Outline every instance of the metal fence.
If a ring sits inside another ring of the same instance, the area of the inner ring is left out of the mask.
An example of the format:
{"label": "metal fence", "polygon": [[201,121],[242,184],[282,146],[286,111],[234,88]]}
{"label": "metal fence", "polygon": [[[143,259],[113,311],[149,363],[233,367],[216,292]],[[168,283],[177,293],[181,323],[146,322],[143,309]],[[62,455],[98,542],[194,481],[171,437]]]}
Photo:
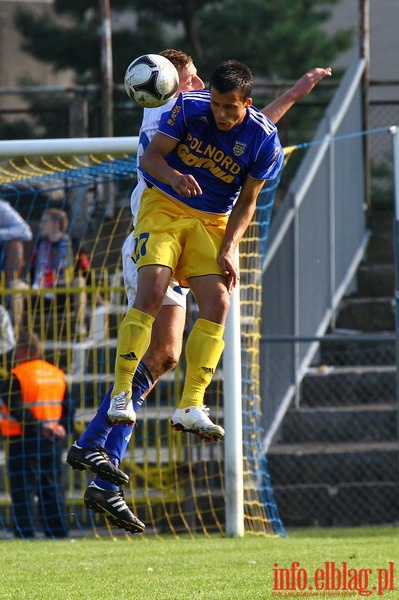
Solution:
{"label": "metal fence", "polygon": [[[318,143],[310,147],[272,223],[263,281],[264,294],[262,335],[265,341],[271,336],[318,336],[324,333],[334,317],[334,313],[344,293],[348,288],[364,252],[368,237],[365,225],[364,198],[365,168],[363,162],[363,141],[361,136],[348,138],[338,142],[333,140],[350,133],[362,131],[361,89],[360,83],[365,63],[356,61],[348,71],[315,136]],[[293,397],[297,395],[303,377],[318,347],[314,342],[263,345],[262,393],[268,434],[266,442],[268,447]],[[271,376],[278,364],[279,377]]]}
{"label": "metal fence", "polygon": [[341,332],[297,343],[302,344],[311,341],[319,344],[319,351],[302,382],[298,396],[288,409],[280,427],[274,444],[269,448],[268,461],[273,488],[282,521],[287,528],[295,526],[350,526],[392,523],[398,522],[399,510],[398,436],[397,425],[395,334],[391,333],[360,335],[353,332]]}
{"label": "metal fence", "polygon": [[[261,373],[263,406],[266,434],[265,443],[272,484],[284,526],[349,526],[367,524],[395,523],[399,520],[398,419],[394,284],[392,154],[388,127],[398,122],[398,106],[376,104],[370,108],[367,132],[363,131],[360,80],[364,64],[356,62],[348,71],[306,155],[272,224],[263,280],[263,308]],[[366,205],[367,178],[371,183],[371,207]],[[370,164],[365,160],[365,137],[368,144]]]}

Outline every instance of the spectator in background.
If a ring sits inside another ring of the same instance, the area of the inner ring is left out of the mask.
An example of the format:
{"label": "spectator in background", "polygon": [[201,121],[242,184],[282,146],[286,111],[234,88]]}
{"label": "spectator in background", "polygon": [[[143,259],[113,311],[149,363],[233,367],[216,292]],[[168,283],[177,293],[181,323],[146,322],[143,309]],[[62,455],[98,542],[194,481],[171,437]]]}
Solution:
{"label": "spectator in background", "polygon": [[40,359],[41,350],[39,337],[35,334],[24,331],[19,336],[14,353],[14,367],[9,380],[3,382],[0,392],[3,399],[1,428],[2,434],[6,440],[7,462],[12,503],[15,535],[21,538],[31,538],[37,535],[34,498],[37,494],[39,514],[45,536],[49,538],[63,538],[69,535],[69,527],[66,521],[65,498],[62,482],[62,456],[63,442],[73,422],[73,412],[68,401],[67,387],[64,373],[56,366]]}
{"label": "spectator in background", "polygon": [[[25,265],[24,246],[24,242],[32,240],[32,232],[30,227],[20,215],[9,203],[4,200],[0,199],[0,269],[3,273],[2,285],[9,289],[22,290],[27,289],[27,284],[21,280],[23,266]],[[14,326],[18,329],[21,324],[23,313],[23,294],[10,294],[10,298],[9,302]]]}
{"label": "spectator in background", "polygon": [[[74,254],[74,276],[78,286],[80,287],[85,286],[93,288],[96,287],[96,279],[95,272],[92,266],[89,252],[81,241],[72,238],[72,243]],[[100,306],[107,304],[100,292],[96,292],[95,297],[95,304]]]}
{"label": "spectator in background", "polygon": [[14,330],[9,312],[0,304],[0,379],[5,372],[7,374],[12,356],[12,352],[15,346],[15,335]]}
{"label": "spectator in background", "polygon": [[34,289],[45,288],[49,288],[48,298],[51,299],[55,295],[49,290],[58,286],[64,287],[67,280],[67,270],[73,266],[72,245],[70,237],[66,232],[68,228],[68,219],[67,214],[63,210],[52,208],[46,210],[42,215],[39,226],[39,239],[35,251],[33,263],[32,286]]}
{"label": "spectator in background", "polygon": [[[58,287],[65,288],[71,281],[74,286],[84,288],[84,277],[74,274],[74,262],[71,237],[67,232],[69,223],[66,212],[56,208],[49,208],[43,213],[39,227],[39,240],[37,244],[31,266],[32,288],[49,290],[44,294],[45,304],[48,305],[55,300],[55,310],[65,309],[66,294],[55,294],[53,290]],[[86,335],[86,326],[85,321],[86,315],[87,297],[84,291],[75,295],[74,302],[76,321],[76,330],[79,335]]]}

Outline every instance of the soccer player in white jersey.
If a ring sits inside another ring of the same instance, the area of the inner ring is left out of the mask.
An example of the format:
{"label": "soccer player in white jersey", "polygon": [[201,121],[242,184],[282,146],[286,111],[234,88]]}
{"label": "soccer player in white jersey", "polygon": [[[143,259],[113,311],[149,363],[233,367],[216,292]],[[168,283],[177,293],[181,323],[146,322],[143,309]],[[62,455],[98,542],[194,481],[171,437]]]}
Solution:
{"label": "soccer player in white jersey", "polygon": [[[172,278],[153,330],[152,342],[146,354],[138,367],[133,381],[134,401],[128,414],[127,423],[114,428],[107,415],[110,405],[112,386],[108,391],[94,417],[79,440],[72,445],[67,456],[67,461],[73,468],[90,470],[98,476],[87,488],[84,498],[87,507],[104,514],[112,523],[133,533],[144,531],[144,525],[128,507],[118,486],[125,484],[129,481],[129,477],[118,468],[126,449],[132,433],[132,418],[142,405],[146,396],[161,375],[176,365],[180,357],[185,323],[186,297],[188,289],[184,290]],[[182,91],[203,90],[204,85],[190,56],[180,51],[172,49],[162,52],[175,66],[179,74],[179,85],[176,96]],[[139,145],[137,153],[137,167],[144,151],[157,131],[161,115],[172,108],[176,98],[158,108],[144,109],[142,122],[139,134]],[[137,283],[137,269],[131,257],[133,252],[133,231],[125,241],[122,250],[123,274],[129,309],[134,305]],[[138,169],[137,174],[137,183],[131,195],[131,210],[134,222],[139,208],[141,195],[146,186]]]}
{"label": "soccer player in white jersey", "polygon": [[[85,495],[85,502],[88,507],[102,513],[115,524],[132,532],[144,530],[144,526],[129,509],[118,486],[128,482],[128,477],[118,467],[126,449],[132,430],[132,426],[122,425],[113,428],[107,417],[107,413],[110,403],[110,389],[98,411],[82,436],[71,448],[68,454],[68,463],[75,468],[88,469],[98,475],[90,485]],[[165,295],[163,305],[153,325],[151,344],[138,367],[133,380],[133,406],[130,402],[122,415],[128,422],[132,423],[132,414],[138,411],[149,391],[161,375],[175,366],[180,356],[185,319],[185,292],[172,280]],[[315,68],[301,77],[294,86],[261,111],[276,123],[295,103],[299,99],[307,95],[320,80],[331,75],[331,69]],[[168,50],[162,53],[174,63],[179,73],[179,85],[177,95],[182,91],[201,90],[204,86],[190,57],[180,51]],[[137,160],[139,164],[142,154],[158,129],[160,116],[174,105],[175,99],[157,109],[144,109]],[[131,258],[133,247],[133,232],[127,239],[123,247],[123,272],[129,307],[133,306],[137,283],[137,268]],[[138,183],[132,194],[131,205],[133,217],[137,214],[142,191],[145,186],[143,179],[139,173]]]}

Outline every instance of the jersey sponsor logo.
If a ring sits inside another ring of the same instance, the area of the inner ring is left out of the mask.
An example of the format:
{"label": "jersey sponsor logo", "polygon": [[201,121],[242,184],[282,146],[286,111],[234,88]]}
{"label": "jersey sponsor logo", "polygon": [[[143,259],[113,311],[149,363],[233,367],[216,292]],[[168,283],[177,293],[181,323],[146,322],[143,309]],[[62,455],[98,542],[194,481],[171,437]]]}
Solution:
{"label": "jersey sponsor logo", "polygon": [[233,149],[234,155],[239,156],[241,156],[244,152],[246,145],[247,144],[238,141],[237,140]]}
{"label": "jersey sponsor logo", "polygon": [[215,176],[227,183],[232,183],[235,177],[240,171],[240,165],[230,156],[217,147],[213,145],[205,143],[198,139],[188,134],[186,141],[179,144],[177,148],[177,154],[184,164],[188,166],[209,170]]}
{"label": "jersey sponsor logo", "polygon": [[177,105],[175,105],[171,113],[169,118],[166,121],[168,125],[173,126],[174,126],[176,118],[181,110],[181,106]]}

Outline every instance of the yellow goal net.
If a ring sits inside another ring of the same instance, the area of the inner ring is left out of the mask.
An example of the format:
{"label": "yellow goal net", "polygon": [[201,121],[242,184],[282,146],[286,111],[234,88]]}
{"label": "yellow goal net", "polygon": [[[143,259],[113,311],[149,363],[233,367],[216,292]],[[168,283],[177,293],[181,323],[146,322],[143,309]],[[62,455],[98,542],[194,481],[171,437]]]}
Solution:
{"label": "yellow goal net", "polygon": [[[122,280],[121,247],[131,229],[130,194],[136,182],[134,153],[109,152],[91,153],[82,147],[82,151],[66,154],[34,154],[0,158],[0,199],[9,203],[31,227],[32,239],[24,243],[24,267],[18,284],[7,282],[4,272],[0,273],[2,279],[0,304],[13,321],[14,335],[24,330],[35,331],[40,337],[43,358],[61,368],[66,374],[69,402],[74,412],[72,428],[62,447],[61,499],[70,536],[119,536],[128,534],[112,527],[103,517],[86,509],[83,500],[85,490],[92,477],[88,471],[73,471],[65,462],[66,450],[88,424],[112,382],[118,326],[125,313],[127,304]],[[170,426],[170,419],[179,397],[184,379],[184,359],[175,369],[163,376],[142,407],[121,467],[131,480],[124,490],[126,502],[145,524],[149,533],[196,534],[226,533],[226,485],[224,443],[207,443],[187,434],[176,433]],[[240,247],[241,277],[241,297],[240,301],[242,381],[244,528],[246,532],[269,536],[284,536],[285,532],[276,505],[262,444],[264,436],[262,421],[259,376],[260,365],[261,271],[266,249],[267,234],[273,207],[276,184],[262,192],[256,215]],[[32,271],[42,215],[49,207],[65,211],[74,254],[74,265],[48,298],[48,293],[34,285]],[[15,454],[13,436],[1,438],[0,463],[0,538],[7,538],[15,534],[15,508],[10,491],[9,457]],[[216,422],[223,423],[225,402],[222,383],[229,372],[228,365],[221,364],[206,394],[206,401]],[[29,509],[37,536],[46,535],[46,502],[36,491]],[[4,342],[8,323],[6,319],[2,324],[3,337],[1,367],[5,378],[13,350]],[[20,481],[31,477],[30,464],[20,456]],[[196,304],[190,297],[187,314],[187,331],[196,317]],[[24,306],[22,316],[14,316],[17,304]]]}

